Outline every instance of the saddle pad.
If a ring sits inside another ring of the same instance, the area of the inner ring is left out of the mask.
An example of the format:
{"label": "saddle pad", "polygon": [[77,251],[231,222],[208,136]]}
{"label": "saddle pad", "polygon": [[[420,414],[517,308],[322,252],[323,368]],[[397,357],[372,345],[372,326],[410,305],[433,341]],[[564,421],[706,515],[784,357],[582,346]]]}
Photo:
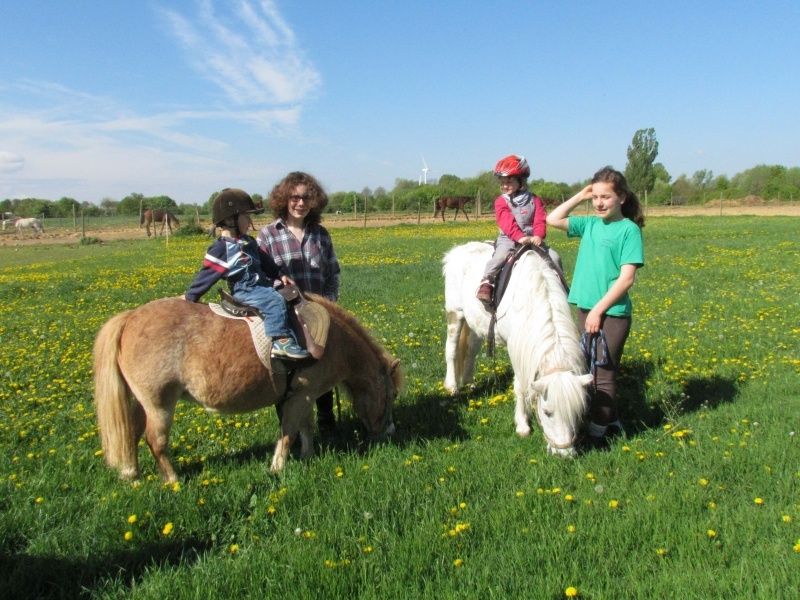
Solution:
{"label": "saddle pad", "polygon": [[272,368],[271,361],[271,357],[272,339],[265,332],[262,318],[253,316],[238,317],[231,314],[224,310],[220,304],[216,303],[208,303],[209,309],[217,315],[236,320],[243,320],[248,324],[255,349],[258,356],[263,365],[271,372]]}

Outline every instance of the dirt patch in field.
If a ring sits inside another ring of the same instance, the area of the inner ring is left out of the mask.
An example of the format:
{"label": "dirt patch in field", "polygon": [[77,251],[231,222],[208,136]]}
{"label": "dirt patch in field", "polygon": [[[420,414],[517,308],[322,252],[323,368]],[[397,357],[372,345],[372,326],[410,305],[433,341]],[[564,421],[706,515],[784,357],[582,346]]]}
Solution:
{"label": "dirt patch in field", "polygon": [[[648,206],[645,217],[738,216],[744,215],[761,216],[800,216],[800,202],[775,204],[756,197],[748,197],[738,200],[713,200],[701,206]],[[439,218],[434,220],[430,215],[419,216],[413,215],[391,218],[382,218],[368,217],[365,223],[363,217],[336,215],[325,215],[324,226],[332,229],[340,227],[382,227],[403,224],[419,224],[423,225],[442,222]],[[81,233],[63,229],[46,230],[39,238],[27,232],[19,239],[15,231],[0,231],[0,246],[22,246],[34,244],[79,244]],[[137,226],[130,226],[87,231],[86,235],[104,242],[122,240],[147,239],[145,231]],[[484,215],[478,218],[472,215],[471,220],[487,221],[492,219],[492,215]],[[452,223],[452,215],[447,215],[447,221]],[[458,221],[463,223],[463,217],[459,217]]]}

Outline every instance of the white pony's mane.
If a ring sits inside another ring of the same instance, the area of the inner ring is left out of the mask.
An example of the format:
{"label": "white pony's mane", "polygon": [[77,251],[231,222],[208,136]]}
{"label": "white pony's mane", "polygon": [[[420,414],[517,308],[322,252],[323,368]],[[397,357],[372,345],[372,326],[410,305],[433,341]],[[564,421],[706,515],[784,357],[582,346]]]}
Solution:
{"label": "white pony's mane", "polygon": [[578,341],[578,332],[566,299],[566,292],[557,273],[539,257],[530,252],[522,257],[515,266],[514,283],[506,292],[513,294],[510,306],[505,316],[513,323],[507,344],[509,353],[514,353],[520,357],[517,376],[526,387],[525,396],[529,403],[537,396],[532,384],[538,380],[547,383],[549,396],[556,410],[562,410],[573,419],[579,417],[585,408],[581,394],[575,391],[582,386],[574,376],[585,373],[585,363]]}

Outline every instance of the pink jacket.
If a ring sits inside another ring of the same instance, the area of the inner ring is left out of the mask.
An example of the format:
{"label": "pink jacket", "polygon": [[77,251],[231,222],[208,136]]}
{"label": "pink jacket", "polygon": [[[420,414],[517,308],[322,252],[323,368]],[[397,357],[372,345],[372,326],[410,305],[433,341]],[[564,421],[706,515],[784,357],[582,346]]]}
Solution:
{"label": "pink jacket", "polygon": [[[497,225],[503,233],[515,242],[520,242],[518,241],[527,234],[520,228],[511,210],[505,197],[501,194],[495,201],[494,206]],[[546,214],[543,202],[539,197],[532,194],[532,205],[533,209],[532,222],[532,234],[544,239],[546,235]]]}

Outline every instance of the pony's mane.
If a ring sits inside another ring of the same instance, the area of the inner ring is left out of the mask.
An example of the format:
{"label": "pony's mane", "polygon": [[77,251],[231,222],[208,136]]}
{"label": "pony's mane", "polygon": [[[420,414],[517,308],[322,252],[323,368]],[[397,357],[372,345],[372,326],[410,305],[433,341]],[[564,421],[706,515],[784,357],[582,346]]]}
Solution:
{"label": "pony's mane", "polygon": [[523,381],[533,381],[550,370],[559,369],[580,373],[584,368],[583,357],[579,347],[577,330],[566,297],[566,292],[557,273],[539,257],[532,253],[527,253],[515,267],[521,272],[517,274],[515,294],[519,294],[519,298],[534,304],[533,310],[521,310],[514,312],[525,320],[518,323],[514,330],[514,336],[518,338],[514,343],[520,347],[522,355],[532,357],[531,363],[524,366],[525,370],[533,370],[524,376]]}
{"label": "pony's mane", "polygon": [[[305,293],[308,299],[320,304],[327,310],[331,318],[339,326],[350,333],[354,343],[361,346],[360,353],[377,357],[383,362],[387,370],[391,372],[391,366],[394,359],[384,347],[380,345],[359,321],[351,314],[339,305],[319,295],[311,293]],[[394,385],[399,389],[402,383],[400,375],[400,369],[396,369],[393,374]]]}

